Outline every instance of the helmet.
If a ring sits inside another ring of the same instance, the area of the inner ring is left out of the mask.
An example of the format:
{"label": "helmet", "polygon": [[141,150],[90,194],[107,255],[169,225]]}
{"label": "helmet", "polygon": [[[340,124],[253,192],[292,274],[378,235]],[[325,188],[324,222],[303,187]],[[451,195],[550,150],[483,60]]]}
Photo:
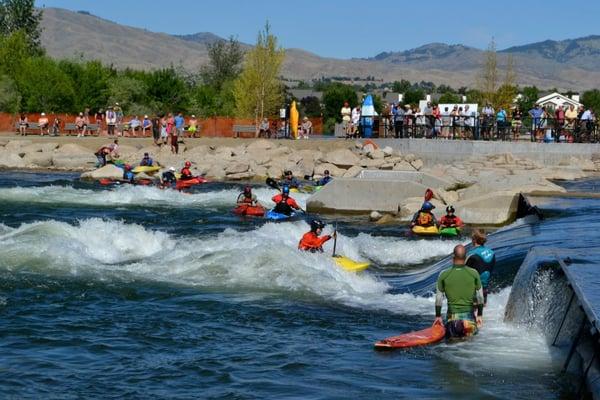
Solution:
{"label": "helmet", "polygon": [[283,185],[282,192],[283,194],[288,195],[289,195],[290,191],[290,189],[288,185]]}
{"label": "helmet", "polygon": [[284,175],[292,175],[292,171],[290,170],[286,170],[284,173]]}
{"label": "helmet", "polygon": [[125,170],[131,170],[132,168],[130,164],[125,164]]}
{"label": "helmet", "polygon": [[172,165],[170,168],[169,166],[169,171],[175,172],[176,170]]}
{"label": "helmet", "polygon": [[425,211],[430,211],[434,209],[435,207],[428,201],[427,201],[422,204],[422,210]]}
{"label": "helmet", "polygon": [[185,163],[185,167],[191,167],[191,162],[190,161],[186,161]]}
{"label": "helmet", "polygon": [[322,221],[317,219],[318,220],[313,220],[310,225],[311,225],[311,231],[316,232],[317,229],[323,229],[325,225],[326,224]]}
{"label": "helmet", "polygon": [[324,175],[329,175],[330,174],[329,170],[325,170],[324,173]]}
{"label": "helmet", "polygon": [[244,194],[249,196],[250,194],[251,196],[251,187],[249,186],[245,186],[243,192]]}
{"label": "helmet", "polygon": [[449,213],[454,213],[455,211],[454,207],[452,205],[448,205],[450,206],[446,207],[446,212]]}

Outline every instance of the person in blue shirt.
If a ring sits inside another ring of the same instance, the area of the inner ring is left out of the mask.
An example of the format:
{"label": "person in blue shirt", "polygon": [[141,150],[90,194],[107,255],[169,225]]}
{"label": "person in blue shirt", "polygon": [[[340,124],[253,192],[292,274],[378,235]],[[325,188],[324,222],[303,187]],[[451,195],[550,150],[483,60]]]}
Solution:
{"label": "person in blue shirt", "polygon": [[531,141],[535,141],[536,138],[541,136],[541,122],[543,111],[539,104],[536,104],[535,107],[528,112],[532,119],[532,130]]}
{"label": "person in blue shirt", "polygon": [[140,166],[153,166],[153,162],[152,157],[151,159],[148,152],[144,153],[144,156],[140,163]]}
{"label": "person in blue shirt", "polygon": [[331,178],[330,174],[329,170],[325,170],[324,173],[324,175],[320,180],[316,181],[315,186],[323,186],[330,182],[332,180],[332,176]]}
{"label": "person in blue shirt", "polygon": [[473,248],[468,252],[467,257],[466,265],[474,269],[479,273],[483,289],[484,299],[484,304],[487,303],[488,288],[492,272],[496,262],[495,254],[493,250],[485,246],[487,239],[485,233],[479,230],[475,230],[472,235],[472,240]]}
{"label": "person in blue shirt", "polygon": [[123,179],[131,183],[134,183],[134,179],[135,175],[132,171],[132,169],[131,165],[127,164],[124,166]]}
{"label": "person in blue shirt", "polygon": [[183,135],[183,132],[185,124],[185,120],[181,112],[174,118],[175,123],[175,127],[177,131],[177,135],[178,137]]}
{"label": "person in blue shirt", "polygon": [[285,170],[283,179],[280,183],[279,182],[280,186],[287,185],[290,187],[288,188],[298,189],[300,186],[300,182],[297,178],[293,176],[293,174],[291,170]]}

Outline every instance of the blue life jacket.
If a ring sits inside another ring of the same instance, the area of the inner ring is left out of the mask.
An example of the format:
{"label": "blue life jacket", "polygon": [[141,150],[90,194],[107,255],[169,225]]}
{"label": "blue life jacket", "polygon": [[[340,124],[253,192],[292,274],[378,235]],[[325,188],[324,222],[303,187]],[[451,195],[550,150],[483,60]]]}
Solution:
{"label": "blue life jacket", "polygon": [[478,246],[468,252],[466,265],[477,270],[479,272],[483,288],[487,288],[488,286],[492,271],[495,265],[495,254],[493,250],[484,246]]}

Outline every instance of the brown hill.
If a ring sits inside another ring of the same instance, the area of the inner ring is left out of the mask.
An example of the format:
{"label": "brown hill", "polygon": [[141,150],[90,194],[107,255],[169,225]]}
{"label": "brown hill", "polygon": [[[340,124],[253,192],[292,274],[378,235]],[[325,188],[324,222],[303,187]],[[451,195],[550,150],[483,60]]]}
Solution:
{"label": "brown hill", "polygon": [[[58,58],[74,58],[97,59],[120,68],[128,67],[146,69],[180,65],[187,70],[195,71],[207,61],[206,43],[218,39],[216,35],[205,32],[192,35],[174,36],[121,25],[89,14],[48,7],[44,12],[42,41],[49,55]],[[434,43],[403,52],[382,53],[370,59],[354,59],[346,60],[322,57],[300,49],[288,49],[282,75],[288,79],[307,80],[336,76],[365,78],[369,76],[388,82],[403,79],[415,82],[423,80],[455,87],[475,85],[477,75],[483,59],[483,51],[465,46]],[[580,90],[595,87],[600,80],[600,55],[597,50],[600,46],[600,37],[590,37],[554,43],[550,41],[512,48],[499,53],[500,61],[507,52],[513,54],[519,83],[523,85],[535,85],[542,88],[552,88]]]}

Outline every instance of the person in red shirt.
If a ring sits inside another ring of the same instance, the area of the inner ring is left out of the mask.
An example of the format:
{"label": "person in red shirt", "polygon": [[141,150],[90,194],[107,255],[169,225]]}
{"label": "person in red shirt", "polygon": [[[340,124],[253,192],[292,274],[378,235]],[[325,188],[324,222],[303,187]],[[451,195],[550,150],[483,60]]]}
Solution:
{"label": "person in red shirt", "polygon": [[182,169],[180,173],[181,175],[180,180],[186,180],[193,179],[194,177],[191,172],[190,168],[191,166],[191,162],[186,160],[184,168]]}
{"label": "person in red shirt", "polygon": [[462,228],[464,224],[462,220],[458,216],[454,215],[455,211],[454,207],[451,205],[446,208],[447,214],[440,219],[440,228],[447,228],[449,227]]}
{"label": "person in red shirt", "polygon": [[319,236],[322,232],[325,225],[321,220],[313,220],[311,223],[311,230],[303,235],[299,243],[298,248],[299,250],[315,252],[323,252],[323,246],[325,242],[336,236],[336,232],[333,233],[333,235],[327,235]]}
{"label": "person in red shirt", "polygon": [[300,206],[296,202],[293,198],[289,197],[289,186],[284,185],[280,194],[277,195],[272,198],[272,201],[276,204],[273,211],[277,213],[286,215],[290,216],[293,210],[302,210]]}

